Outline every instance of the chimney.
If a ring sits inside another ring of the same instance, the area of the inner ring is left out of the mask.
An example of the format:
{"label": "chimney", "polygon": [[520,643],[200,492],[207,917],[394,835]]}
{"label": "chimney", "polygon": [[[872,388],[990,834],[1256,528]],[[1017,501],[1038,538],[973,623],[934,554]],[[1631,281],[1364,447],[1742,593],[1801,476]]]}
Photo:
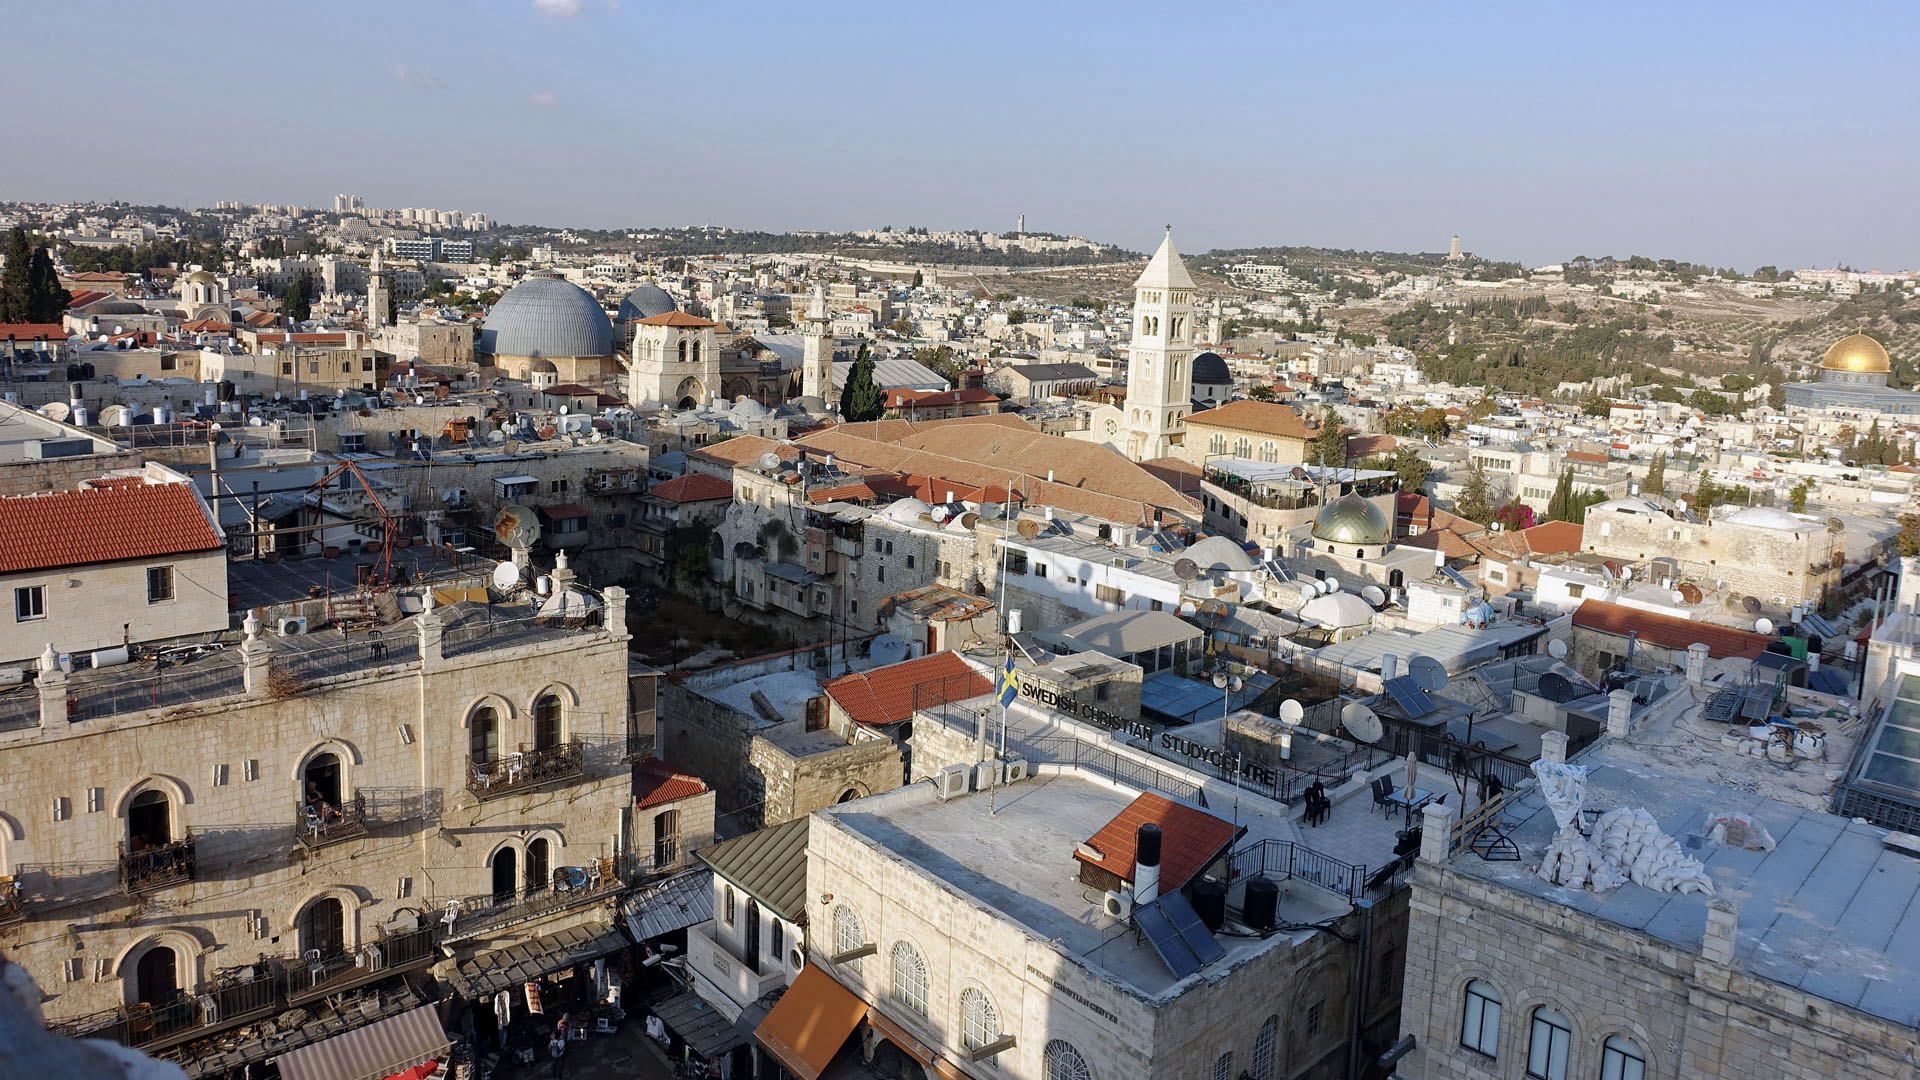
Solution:
{"label": "chimney", "polygon": [[1569,739],[1565,732],[1557,731],[1548,731],[1542,734],[1541,747],[1541,759],[1551,763],[1564,764],[1566,760],[1566,753]]}
{"label": "chimney", "polygon": [[1704,643],[1694,643],[1687,648],[1686,677],[1688,682],[1695,685],[1705,683],[1707,676],[1707,666],[1710,655],[1710,647]]}
{"label": "chimney", "polygon": [[1735,901],[1722,897],[1708,901],[1707,919],[1702,944],[1702,959],[1721,965],[1730,965],[1733,960],[1737,938],[1739,904]]}
{"label": "chimney", "polygon": [[1611,736],[1618,738],[1625,738],[1631,731],[1631,713],[1634,696],[1632,691],[1625,689],[1612,691],[1608,696],[1607,733]]}
{"label": "chimney", "polygon": [[1160,892],[1159,887],[1162,833],[1158,824],[1146,823],[1139,827],[1137,838],[1134,877],[1134,898],[1136,903],[1146,903],[1156,899]]}
{"label": "chimney", "polygon": [[1399,674],[1399,658],[1393,654],[1384,654],[1381,659],[1381,677],[1383,682],[1396,678]]}

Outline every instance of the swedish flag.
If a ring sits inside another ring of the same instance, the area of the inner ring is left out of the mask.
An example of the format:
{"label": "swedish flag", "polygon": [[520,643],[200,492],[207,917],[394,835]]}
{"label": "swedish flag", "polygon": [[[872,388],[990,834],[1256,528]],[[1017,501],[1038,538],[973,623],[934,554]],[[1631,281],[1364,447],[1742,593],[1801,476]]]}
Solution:
{"label": "swedish flag", "polygon": [[1014,701],[1018,694],[1018,686],[1013,658],[1009,653],[1000,681],[998,699],[1003,708],[1007,707]]}

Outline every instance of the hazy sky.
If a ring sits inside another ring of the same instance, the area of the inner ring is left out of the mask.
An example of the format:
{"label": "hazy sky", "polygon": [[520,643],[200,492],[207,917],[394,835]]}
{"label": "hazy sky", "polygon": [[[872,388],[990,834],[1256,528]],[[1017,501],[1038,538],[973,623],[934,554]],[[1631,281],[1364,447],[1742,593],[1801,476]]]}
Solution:
{"label": "hazy sky", "polygon": [[634,0],[181,4],[64,2],[9,5],[9,70],[0,133],[14,150],[0,198],[117,198],[204,206],[221,199],[326,205],[335,191],[362,193],[370,205],[485,210],[502,221],[601,227],[708,223],[773,229],[919,225],[1009,230],[1023,210],[1031,227],[1149,248],[1170,221],[1184,250],[1277,243],[1436,251],[1457,231],[1470,251],[1539,263],[1579,255],[1647,253],[1749,269],[1762,263],[1902,268],[1920,265],[1914,70],[1920,5],[1909,3],[1259,3],[1241,10],[1192,4],[644,3]]}

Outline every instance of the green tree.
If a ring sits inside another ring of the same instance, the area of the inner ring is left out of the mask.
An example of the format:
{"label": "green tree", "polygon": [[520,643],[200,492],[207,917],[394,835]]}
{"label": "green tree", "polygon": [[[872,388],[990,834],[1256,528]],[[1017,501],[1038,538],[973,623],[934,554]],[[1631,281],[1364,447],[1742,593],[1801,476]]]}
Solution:
{"label": "green tree", "polygon": [[1727,492],[1714,483],[1710,475],[1703,474],[1698,483],[1694,494],[1693,507],[1695,513],[1705,516],[1712,507],[1727,496]]}
{"label": "green tree", "polygon": [[4,272],[0,272],[0,322],[9,323],[26,322],[29,303],[32,253],[25,230],[17,225],[9,232]]}
{"label": "green tree", "polygon": [[1663,402],[1678,403],[1684,401],[1684,396],[1680,390],[1668,385],[1662,384],[1654,388],[1650,393],[1651,399],[1657,402]]}
{"label": "green tree", "polygon": [[1423,488],[1432,471],[1432,465],[1410,448],[1401,448],[1390,454],[1373,456],[1358,463],[1359,468],[1393,471],[1399,482],[1400,490],[1416,492]]}
{"label": "green tree", "polygon": [[884,394],[874,378],[875,365],[867,345],[863,341],[842,392],[840,407],[843,420],[850,422],[862,422],[880,419],[884,413]]}
{"label": "green tree", "polygon": [[290,321],[299,322],[307,320],[311,314],[310,304],[298,281],[294,281],[287,286],[281,297],[281,311]]}
{"label": "green tree", "polygon": [[1259,384],[1250,388],[1247,393],[1247,397],[1253,400],[1270,402],[1276,400],[1276,394],[1270,385]]}
{"label": "green tree", "polygon": [[1901,528],[1896,537],[1896,549],[1902,557],[1920,556],[1920,515],[1904,514],[1897,519]]}
{"label": "green tree", "polygon": [[916,270],[913,276],[911,286],[916,289],[924,286],[924,279],[922,271]]}
{"label": "green tree", "polygon": [[1592,506],[1607,500],[1608,496],[1604,489],[1594,489],[1582,494],[1576,494],[1569,500],[1570,516],[1568,520],[1580,524],[1584,524],[1585,512]]}
{"label": "green tree", "polygon": [[34,323],[54,323],[60,320],[71,300],[71,293],[59,284],[58,271],[47,248],[43,245],[34,250],[30,259],[28,274],[27,321]]}
{"label": "green tree", "polygon": [[1338,414],[1331,406],[1323,410],[1319,432],[1311,439],[1307,451],[1307,463],[1323,467],[1344,467],[1347,462],[1347,443],[1349,435]]}
{"label": "green tree", "polygon": [[1791,489],[1789,495],[1789,509],[1795,513],[1805,513],[1809,496],[1814,486],[1814,481],[1812,477],[1805,477]]}
{"label": "green tree", "polygon": [[1667,458],[1665,452],[1657,452],[1649,466],[1642,488],[1643,493],[1658,496],[1665,496],[1664,476]]}
{"label": "green tree", "polygon": [[914,350],[914,359],[923,366],[957,386],[961,374],[967,367],[956,358],[951,345],[942,344],[936,347],[925,347]]}
{"label": "green tree", "polygon": [[1609,416],[1613,403],[1608,399],[1601,397],[1592,397],[1582,403],[1581,410],[1583,415],[1603,418]]}
{"label": "green tree", "polygon": [[1571,521],[1571,502],[1573,498],[1573,474],[1570,467],[1562,473],[1550,498],[1545,520],[1554,521]]}
{"label": "green tree", "polygon": [[1702,388],[1694,390],[1686,402],[1689,406],[1709,416],[1725,415],[1733,411],[1733,406],[1721,393]]}
{"label": "green tree", "polygon": [[1489,482],[1482,467],[1475,461],[1470,467],[1467,481],[1455,507],[1455,512],[1463,517],[1483,525],[1491,522],[1496,509],[1492,502]]}

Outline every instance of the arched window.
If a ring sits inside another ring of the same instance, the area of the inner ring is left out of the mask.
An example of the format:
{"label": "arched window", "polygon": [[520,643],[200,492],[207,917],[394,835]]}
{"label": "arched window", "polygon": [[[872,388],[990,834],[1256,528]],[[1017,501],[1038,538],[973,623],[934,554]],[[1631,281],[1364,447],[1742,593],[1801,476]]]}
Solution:
{"label": "arched window", "polygon": [[969,988],[961,995],[961,1042],[964,1050],[973,1050],[997,1041],[1000,1037],[999,1023],[995,1007],[985,993],[976,988]]}
{"label": "arched window", "polygon": [[1601,1074],[1601,1080],[1644,1080],[1646,1068],[1644,1056],[1636,1044],[1623,1036],[1611,1035],[1604,1040]]}
{"label": "arched window", "polygon": [[691,361],[694,363],[699,363],[701,358],[701,342],[695,340],[691,346]]}
{"label": "arched window", "polygon": [[925,964],[915,948],[909,942],[901,941],[894,946],[891,955],[892,966],[890,995],[893,1001],[921,1016],[927,1014],[928,980]]}
{"label": "arched window", "polygon": [[1390,571],[1388,578],[1389,587],[1394,588],[1400,588],[1404,587],[1404,574],[1402,570],[1396,569]]}
{"label": "arched window", "polygon": [[784,951],[785,945],[785,937],[784,924],[779,917],[775,916],[769,920],[769,943],[767,951],[769,956],[773,958],[777,964]]}
{"label": "arched window", "polygon": [[301,912],[298,923],[299,945],[303,954],[316,951],[323,958],[339,955],[345,951],[343,906],[339,898],[327,897],[313,901]]}
{"label": "arched window", "polygon": [[559,746],[562,740],[562,702],[556,694],[544,694],[536,701],[534,707],[534,726],[535,750]]}
{"label": "arched window", "polygon": [[1570,1041],[1570,1025],[1564,1016],[1544,1006],[1534,1008],[1529,1037],[1528,1060],[1526,1075],[1537,1080],[1566,1080]]}
{"label": "arched window", "polygon": [[498,902],[505,902],[513,899],[516,893],[517,873],[517,856],[514,848],[506,847],[495,853],[492,862],[492,888],[494,899]]}
{"label": "arched window", "polygon": [[305,804],[310,808],[330,808],[337,811],[342,805],[342,768],[338,756],[330,752],[315,755],[305,766],[302,796]]}
{"label": "arched window", "polygon": [[536,838],[528,843],[526,850],[525,881],[527,890],[532,891],[545,888],[550,882],[551,870],[550,842],[545,838]]}
{"label": "arched window", "polygon": [[730,927],[734,926],[737,920],[736,899],[736,894],[732,886],[725,886],[723,892],[723,914],[725,923]]}
{"label": "arched window", "polygon": [[1270,1016],[1260,1027],[1253,1048],[1250,1074],[1253,1080],[1273,1080],[1275,1048],[1278,1023],[1278,1016]]}
{"label": "arched window", "polygon": [[1227,447],[1227,442],[1226,437],[1222,434],[1216,433],[1211,436],[1209,446],[1209,452],[1215,454],[1225,454]]}
{"label": "arched window", "polygon": [[1234,455],[1239,458],[1251,458],[1252,454],[1252,444],[1250,439],[1242,437],[1236,440],[1234,447]]}
{"label": "arched window", "polygon": [[1262,442],[1260,453],[1260,461],[1268,463],[1277,463],[1277,447],[1275,443],[1270,441]]}
{"label": "arched window", "polygon": [[1489,984],[1474,979],[1466,985],[1460,1041],[1462,1046],[1490,1057],[1496,1057],[1501,1013],[1501,998]]}
{"label": "arched window", "polygon": [[471,755],[473,763],[480,764],[492,762],[499,758],[499,724],[497,711],[492,706],[481,706],[473,711],[469,722]]}
{"label": "arched window", "polygon": [[1063,1040],[1054,1039],[1046,1043],[1043,1050],[1043,1080],[1092,1080],[1091,1070],[1075,1047]]}
{"label": "arched window", "polygon": [[135,973],[135,998],[138,1002],[157,1005],[166,1003],[180,988],[177,971],[178,959],[175,950],[167,945],[151,947],[137,962]]}
{"label": "arched window", "polygon": [[742,951],[750,971],[756,975],[760,973],[761,939],[761,910],[756,899],[749,897],[746,906]]}
{"label": "arched window", "polygon": [[165,846],[172,841],[172,827],[168,799],[163,791],[150,789],[137,794],[131,802],[127,814],[128,852],[136,852]]}
{"label": "arched window", "polygon": [[1213,1080],[1232,1080],[1232,1051],[1224,1052],[1216,1061],[1212,1074]]}
{"label": "arched window", "polygon": [[684,340],[679,341],[677,350],[679,362],[684,363],[688,360],[688,342]]}
{"label": "arched window", "polygon": [[[845,904],[836,907],[833,914],[834,940],[834,950],[836,954],[844,954],[860,948],[864,943],[863,932],[860,920],[856,913]],[[857,973],[860,971],[860,960],[855,959],[845,965]]]}

